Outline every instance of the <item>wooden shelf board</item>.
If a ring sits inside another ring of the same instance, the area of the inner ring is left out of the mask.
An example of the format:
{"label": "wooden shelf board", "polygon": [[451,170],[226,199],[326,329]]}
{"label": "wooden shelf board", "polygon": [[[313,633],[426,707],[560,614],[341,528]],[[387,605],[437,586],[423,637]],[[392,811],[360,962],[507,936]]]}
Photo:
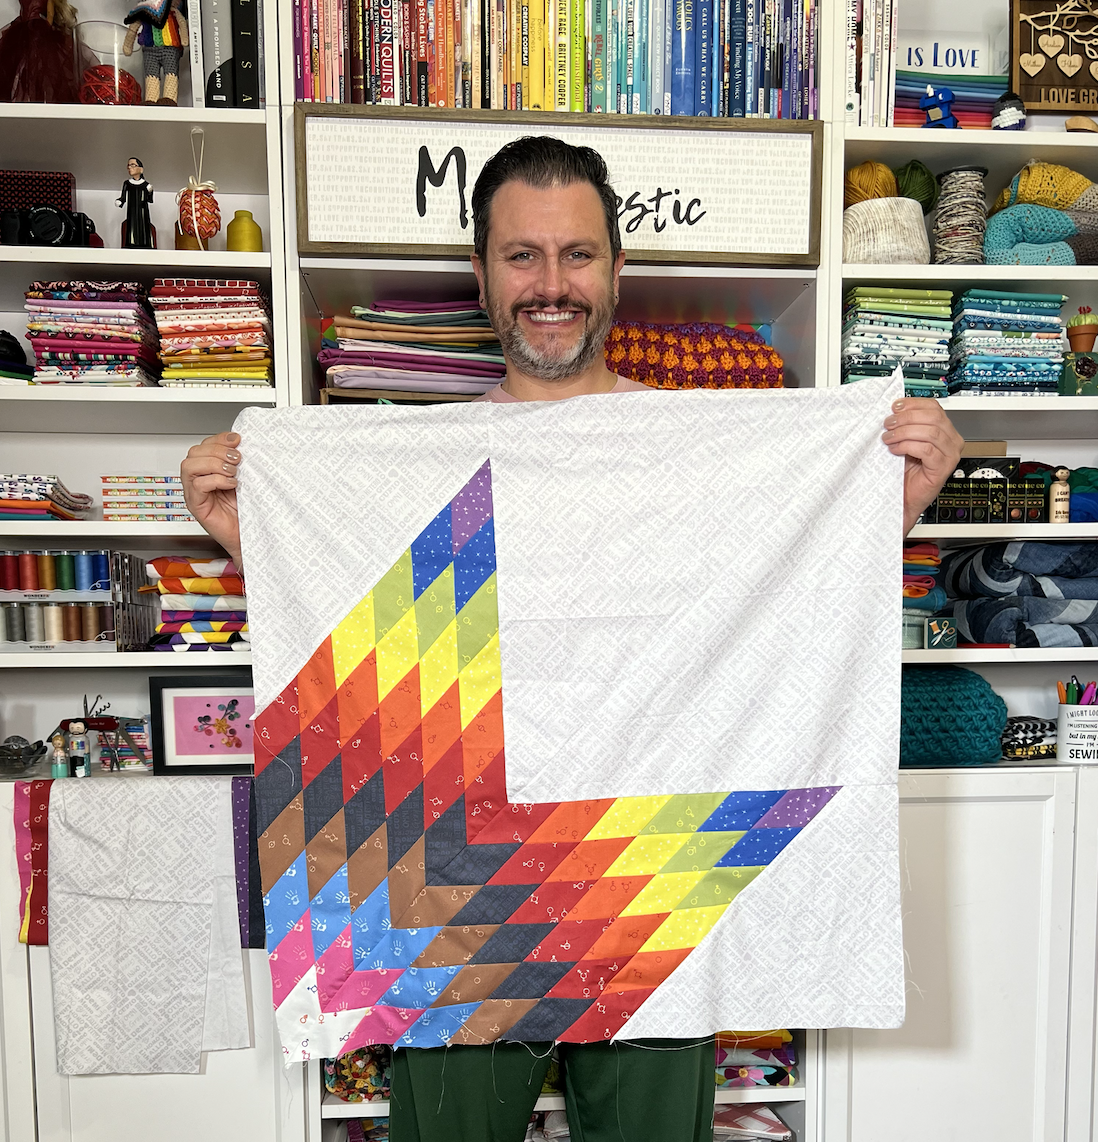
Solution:
{"label": "wooden shelf board", "polygon": [[202,125],[240,124],[263,125],[267,119],[264,111],[230,108],[138,106],[117,106],[37,103],[0,103],[0,120],[72,120],[84,122],[123,122],[136,124],[157,123],[178,123]]}
{"label": "wooden shelf board", "polygon": [[66,653],[62,651],[52,651],[17,653],[4,653],[0,650],[0,669],[23,668],[138,668],[161,667],[174,669],[204,667],[208,669],[222,669],[227,666],[251,666],[251,652],[231,652],[184,653],[147,651],[141,652]]}
{"label": "wooden shelf board", "polygon": [[152,267],[162,272],[171,269],[184,269],[196,271],[261,270],[271,268],[271,252],[240,252],[224,250],[199,251],[167,249],[145,250],[127,250],[111,247],[55,247],[0,245],[0,264],[12,263],[123,267]]}
{"label": "wooden shelf board", "polygon": [[1006,648],[938,650],[903,650],[902,661],[909,664],[938,665],[954,663],[984,663],[988,664],[1031,663],[1089,662],[1098,661],[1098,647],[1068,648]]}
{"label": "wooden shelf board", "polygon": [[1008,397],[953,396],[942,400],[942,405],[963,436],[974,439],[1034,440],[1039,439],[1098,439],[1098,397],[1017,396]]}
{"label": "wooden shelf board", "polygon": [[983,524],[961,525],[939,524],[920,524],[911,529],[908,539],[931,539],[943,541],[960,541],[983,542],[995,540],[1034,539],[1098,539],[1098,524]]}
{"label": "wooden shelf board", "polygon": [[218,546],[198,523],[186,522],[78,520],[80,521],[4,521],[0,522],[0,538],[18,538],[43,542],[82,539],[98,539],[103,541],[126,538],[136,538],[168,541],[184,538],[202,538],[214,547]]}
{"label": "wooden shelf board", "polygon": [[876,264],[843,263],[842,270],[844,282],[916,283],[922,287],[939,284],[943,287],[996,283],[1005,283],[1020,289],[1024,283],[1044,283],[1046,292],[1050,292],[1050,287],[1059,283],[1093,283],[1096,274],[1093,266],[938,265],[902,264],[881,265]]}

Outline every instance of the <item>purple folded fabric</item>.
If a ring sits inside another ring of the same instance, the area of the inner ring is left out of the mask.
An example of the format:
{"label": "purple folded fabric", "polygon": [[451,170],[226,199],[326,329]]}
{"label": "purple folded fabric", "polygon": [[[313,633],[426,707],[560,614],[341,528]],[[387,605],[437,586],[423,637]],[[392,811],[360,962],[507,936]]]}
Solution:
{"label": "purple folded fabric", "polygon": [[368,352],[349,352],[339,349],[324,348],[318,353],[317,360],[322,367],[333,365],[371,365],[390,368],[399,368],[416,372],[435,372],[458,373],[469,376],[502,379],[506,373],[506,368],[502,361],[499,365],[444,355]]}
{"label": "purple folded fabric", "polygon": [[477,299],[471,299],[463,301],[439,301],[423,302],[411,301],[405,300],[375,300],[370,308],[377,310],[388,310],[396,312],[442,312],[480,309]]}
{"label": "purple folded fabric", "polygon": [[247,611],[205,611],[183,610],[161,610],[161,622],[187,622],[196,621],[239,622],[247,621]]}

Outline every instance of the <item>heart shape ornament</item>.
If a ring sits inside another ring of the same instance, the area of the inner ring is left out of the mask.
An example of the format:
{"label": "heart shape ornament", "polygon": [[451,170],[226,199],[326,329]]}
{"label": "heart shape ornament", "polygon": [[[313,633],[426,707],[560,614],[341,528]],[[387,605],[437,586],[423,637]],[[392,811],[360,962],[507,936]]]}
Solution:
{"label": "heart shape ornament", "polygon": [[1038,39],[1038,43],[1042,51],[1049,56],[1055,57],[1063,47],[1065,42],[1061,35],[1044,33]]}
{"label": "heart shape ornament", "polygon": [[1080,69],[1083,63],[1082,56],[1078,54],[1071,55],[1067,54],[1061,54],[1057,59],[1057,63],[1062,72],[1069,77],[1074,76]]}
{"label": "heart shape ornament", "polygon": [[1089,68],[1090,73],[1095,80],[1098,81],[1098,59],[1090,63]]}
{"label": "heart shape ornament", "polygon": [[1021,53],[1019,57],[1019,64],[1023,71],[1032,77],[1036,76],[1043,68],[1046,62],[1046,57],[1039,53],[1031,54],[1025,53]]}

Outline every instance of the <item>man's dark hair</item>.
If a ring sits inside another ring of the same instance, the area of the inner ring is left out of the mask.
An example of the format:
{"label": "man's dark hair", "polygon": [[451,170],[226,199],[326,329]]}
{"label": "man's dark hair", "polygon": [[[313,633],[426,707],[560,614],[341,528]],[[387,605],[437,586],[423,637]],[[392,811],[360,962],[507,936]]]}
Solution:
{"label": "man's dark hair", "polygon": [[524,136],[506,145],[488,160],[478,176],[472,195],[475,253],[484,263],[487,253],[491,202],[500,187],[509,181],[520,181],[540,190],[586,181],[595,188],[603,205],[613,261],[617,258],[621,245],[617,214],[617,197],[609,183],[606,163],[598,152],[588,146],[574,146],[549,136]]}

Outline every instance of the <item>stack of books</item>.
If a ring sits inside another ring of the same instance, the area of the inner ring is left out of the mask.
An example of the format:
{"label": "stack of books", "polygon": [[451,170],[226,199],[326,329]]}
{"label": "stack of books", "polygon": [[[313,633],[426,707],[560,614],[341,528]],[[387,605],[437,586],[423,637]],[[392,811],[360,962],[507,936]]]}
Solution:
{"label": "stack of books", "polygon": [[444,6],[439,0],[294,0],[295,97],[298,101],[573,112],[807,119],[818,117],[817,56],[820,0],[555,0],[457,0]]}
{"label": "stack of books", "polygon": [[105,475],[101,477],[102,490],[103,518],[108,521],[195,522],[186,507],[180,475],[142,475]]}

